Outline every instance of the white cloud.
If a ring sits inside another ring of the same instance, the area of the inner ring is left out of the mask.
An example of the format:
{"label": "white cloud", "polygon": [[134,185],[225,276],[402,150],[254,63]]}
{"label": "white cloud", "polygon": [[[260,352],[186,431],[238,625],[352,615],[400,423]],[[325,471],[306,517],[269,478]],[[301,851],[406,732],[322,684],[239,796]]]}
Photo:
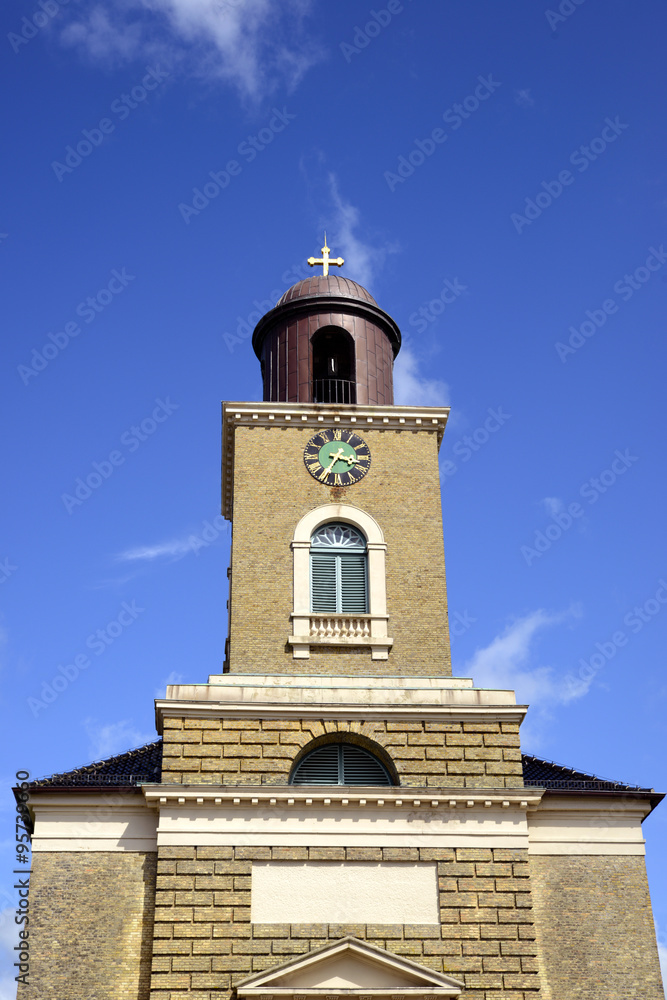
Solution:
{"label": "white cloud", "polygon": [[514,102],[520,107],[529,108],[535,106],[535,101],[531,94],[530,89],[515,90]]}
{"label": "white cloud", "polygon": [[[658,952],[663,982],[667,984],[667,942],[659,937],[658,938]],[[658,933],[658,929],[656,925],[656,933]]]}
{"label": "white cloud", "polygon": [[110,12],[101,5],[95,5],[80,20],[71,22],[61,33],[61,40],[67,46],[84,48],[91,59],[98,61],[107,61],[114,60],[125,61],[139,55],[141,48],[142,29],[139,22],[127,23],[122,20],[122,16],[113,18]]}
{"label": "white cloud", "polygon": [[83,724],[89,740],[89,753],[92,760],[106,758],[148,743],[156,739],[156,733],[143,733],[133,724],[132,720],[123,720],[113,723],[99,723],[96,719],[90,718],[85,719]]}
{"label": "white cloud", "polygon": [[561,700],[558,686],[554,681],[552,668],[547,666],[530,667],[529,663],[533,643],[538,632],[562,620],[561,616],[550,615],[544,611],[538,610],[517,620],[510,625],[487,646],[476,651],[471,659],[462,668],[462,674],[473,678],[475,686],[494,689],[510,689],[516,691],[518,703],[554,702]]}
{"label": "white cloud", "polygon": [[172,670],[169,675],[165,678],[155,690],[155,697],[161,699],[165,698],[166,687],[169,685],[177,685],[182,683],[184,679],[184,675]]}
{"label": "white cloud", "polygon": [[115,557],[117,561],[150,561],[165,557],[180,558],[195,550],[193,543],[194,536],[191,534],[186,537],[168,540],[154,545],[141,546],[126,550]]}
{"label": "white cloud", "polygon": [[[4,970],[12,970],[14,961],[18,961],[17,954],[14,949],[19,942],[18,932],[20,928],[14,921],[18,900],[16,890],[10,890],[3,888],[1,894],[3,901],[8,904],[0,912],[0,964]],[[8,971],[0,973],[0,1000],[15,1000],[17,987],[14,977],[18,972],[18,968],[14,972]]]}
{"label": "white cloud", "polygon": [[555,497],[546,497],[541,500],[546,512],[549,516],[553,517],[562,510],[564,505],[562,499]]}
{"label": "white cloud", "polygon": [[551,614],[541,610],[534,611],[512,622],[484,648],[476,650],[473,656],[456,671],[458,675],[471,677],[476,687],[516,691],[517,703],[530,705],[533,709],[522,732],[535,742],[540,742],[540,726],[550,718],[550,712],[559,706],[563,706],[587,693],[592,677],[586,681],[574,680],[570,674],[560,675],[550,666],[536,660],[534,647],[538,636],[548,628],[569,622],[581,616],[581,607],[574,605],[563,613]]}
{"label": "white cloud", "polygon": [[450,395],[449,386],[444,381],[427,378],[420,373],[418,359],[412,350],[404,345],[398,355],[394,365],[393,375],[394,389],[394,400],[396,405],[443,406],[449,405]]}
{"label": "white cloud", "polygon": [[323,56],[319,46],[304,34],[303,22],[312,0],[116,0],[102,0],[78,15],[61,33],[63,44],[77,48],[95,62],[122,63],[132,59],[161,59],[171,65],[178,64],[193,75],[222,80],[235,86],[243,98],[255,101],[272,94],[280,85],[292,90],[307,70]]}
{"label": "white cloud", "polygon": [[331,172],[328,177],[330,194],[334,207],[328,235],[331,246],[335,246],[334,256],[343,256],[347,273],[351,279],[366,287],[370,286],[377,274],[382,268],[388,254],[397,252],[398,248],[397,243],[387,243],[376,245],[363,241],[356,232],[360,223],[360,214],[358,209],[341,196],[336,176]]}

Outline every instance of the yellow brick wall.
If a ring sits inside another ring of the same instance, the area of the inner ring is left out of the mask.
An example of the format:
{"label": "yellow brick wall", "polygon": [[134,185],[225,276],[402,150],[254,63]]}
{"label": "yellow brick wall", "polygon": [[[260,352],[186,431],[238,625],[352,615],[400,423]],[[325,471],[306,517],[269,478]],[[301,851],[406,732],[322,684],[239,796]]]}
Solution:
{"label": "yellow brick wall", "polygon": [[164,721],[162,782],[241,784],[286,784],[296,756],[314,740],[339,733],[372,749],[374,743],[380,748],[379,755],[393,764],[402,787],[522,787],[523,783],[518,723],[504,722],[372,722],[300,720],[170,719]]}
{"label": "yellow brick wall", "polygon": [[550,856],[530,855],[530,869],[535,921],[541,959],[550,990],[546,995],[547,1000],[622,1000],[660,1000],[664,999],[644,858],[640,856]]}
{"label": "yellow brick wall", "polygon": [[[403,431],[357,428],[373,454],[370,472],[357,484],[343,489],[320,485],[306,470],[302,452],[308,440],[319,429],[311,422],[298,427],[237,427],[235,433],[234,494],[232,550],[232,586],[229,659],[231,672],[299,673],[306,667],[312,673],[451,675],[437,441],[435,430]],[[286,641],[291,631],[290,616],[293,606],[293,568],[290,544],[298,521],[313,508],[333,502],[348,503],[365,510],[380,524],[387,544],[387,600],[390,634],[395,641],[388,661],[371,660],[370,649],[350,651],[312,648],[309,661],[294,660]]]}
{"label": "yellow brick wall", "polygon": [[41,852],[33,856],[30,883],[30,961],[29,986],[19,985],[17,1000],[149,1000],[156,862],[156,854],[142,852]]}
{"label": "yellow brick wall", "polygon": [[[349,934],[465,982],[462,1000],[540,1000],[527,852],[521,850],[392,848],[166,847],[159,849],[151,1000],[167,1000],[168,996],[215,1000],[228,1000],[235,985],[244,978]],[[436,861],[439,870],[440,925],[329,924],[250,924],[252,860],[383,861]]]}

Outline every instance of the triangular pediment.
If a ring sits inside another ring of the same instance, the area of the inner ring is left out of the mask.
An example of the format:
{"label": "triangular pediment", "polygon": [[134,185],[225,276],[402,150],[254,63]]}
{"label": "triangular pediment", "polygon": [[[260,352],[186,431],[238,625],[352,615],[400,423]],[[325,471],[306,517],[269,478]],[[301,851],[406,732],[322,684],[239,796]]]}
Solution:
{"label": "triangular pediment", "polygon": [[297,994],[306,998],[322,993],[330,996],[335,993],[356,994],[371,997],[399,994],[403,997],[457,997],[465,984],[450,977],[353,937],[347,937],[245,979],[237,985],[238,997],[281,998]]}

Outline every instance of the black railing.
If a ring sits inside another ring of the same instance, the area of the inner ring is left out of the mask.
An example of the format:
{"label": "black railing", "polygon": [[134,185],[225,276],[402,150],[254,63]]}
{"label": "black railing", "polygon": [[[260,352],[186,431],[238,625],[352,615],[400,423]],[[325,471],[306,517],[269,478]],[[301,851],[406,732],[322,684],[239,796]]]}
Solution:
{"label": "black railing", "polygon": [[602,779],[581,780],[575,779],[556,779],[546,778],[542,780],[536,779],[524,779],[524,787],[544,787],[554,789],[582,789],[619,791],[640,792],[648,792],[653,790],[637,786],[631,786]]}
{"label": "black railing", "polygon": [[160,771],[147,775],[102,775],[93,773],[58,775],[44,779],[39,779],[31,783],[35,787],[96,785],[101,786],[129,786],[140,785],[144,783],[160,783],[161,779]]}
{"label": "black railing", "polygon": [[338,403],[345,404],[356,403],[356,385],[354,382],[340,379],[317,379],[313,381],[313,401],[317,403]]}

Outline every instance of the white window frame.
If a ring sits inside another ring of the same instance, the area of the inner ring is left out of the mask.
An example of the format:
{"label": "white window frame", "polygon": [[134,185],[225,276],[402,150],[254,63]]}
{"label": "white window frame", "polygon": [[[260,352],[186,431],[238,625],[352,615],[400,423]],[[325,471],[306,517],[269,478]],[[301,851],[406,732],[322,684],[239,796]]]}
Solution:
{"label": "white window frame", "polygon": [[[293,553],[293,589],[292,634],[287,641],[292,646],[294,658],[309,659],[311,646],[329,646],[359,648],[370,647],[372,659],[386,660],[394,641],[387,635],[388,621],[386,602],[386,545],[381,528],[372,516],[360,509],[348,504],[325,504],[307,513],[297,524],[291,545]],[[359,529],[367,541],[368,587],[368,614],[362,615],[316,613],[311,611],[310,576],[310,560],[311,538],[314,532],[325,523],[336,521],[347,523]]]}

